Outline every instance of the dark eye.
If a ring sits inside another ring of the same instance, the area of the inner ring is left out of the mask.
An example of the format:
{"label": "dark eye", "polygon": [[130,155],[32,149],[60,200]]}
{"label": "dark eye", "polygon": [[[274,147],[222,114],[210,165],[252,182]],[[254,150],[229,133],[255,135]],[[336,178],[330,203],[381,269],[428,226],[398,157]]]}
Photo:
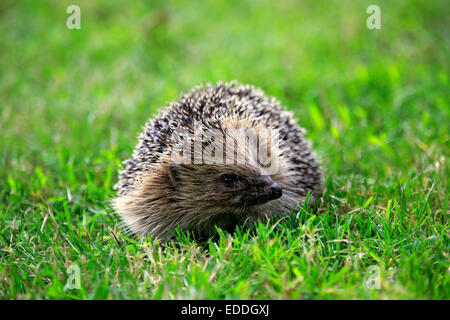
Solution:
{"label": "dark eye", "polygon": [[235,183],[238,179],[238,177],[239,176],[230,174],[226,174],[221,176],[221,180],[227,184],[231,185],[231,184]]}

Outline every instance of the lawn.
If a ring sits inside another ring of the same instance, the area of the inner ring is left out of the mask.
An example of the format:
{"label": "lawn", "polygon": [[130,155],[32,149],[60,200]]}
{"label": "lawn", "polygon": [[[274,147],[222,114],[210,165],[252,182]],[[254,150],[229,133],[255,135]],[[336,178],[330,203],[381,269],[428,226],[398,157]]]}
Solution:
{"label": "lawn", "polygon": [[[449,1],[268,1],[86,1],[27,1],[1,0],[0,7],[0,299],[450,299],[449,160],[449,68]],[[268,94],[276,97],[299,119],[320,158],[325,172],[324,196],[315,206],[294,208],[291,216],[262,223],[250,230],[237,229],[234,233],[220,232],[219,237],[199,244],[184,233],[165,247],[147,238],[133,238],[125,233],[116,214],[109,206],[121,161],[129,157],[144,123],[162,107],[191,88],[202,83],[236,79],[262,88]],[[366,27],[367,7],[376,3],[381,9],[381,30],[370,30]],[[81,9],[81,30],[68,30],[66,7],[76,3]]]}

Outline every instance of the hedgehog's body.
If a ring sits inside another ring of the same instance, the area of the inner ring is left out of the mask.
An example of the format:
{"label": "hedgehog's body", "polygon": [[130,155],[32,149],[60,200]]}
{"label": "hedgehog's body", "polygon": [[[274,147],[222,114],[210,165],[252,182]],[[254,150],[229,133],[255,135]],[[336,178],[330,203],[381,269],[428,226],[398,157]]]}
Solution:
{"label": "hedgehog's body", "polygon": [[[198,88],[171,104],[154,119],[148,122],[131,159],[125,161],[117,187],[119,196],[114,200],[114,207],[131,233],[143,235],[149,234],[164,241],[168,239],[177,226],[203,236],[214,234],[215,227],[228,228],[240,223],[252,222],[260,218],[270,217],[273,213],[289,213],[299,204],[303,203],[309,192],[312,200],[320,195],[322,175],[314,155],[303,136],[304,132],[293,120],[290,113],[282,110],[278,101],[266,97],[261,91],[249,86],[238,86],[232,83]],[[180,139],[180,130],[189,133],[193,143],[201,141],[199,148],[187,144],[185,137]],[[268,139],[252,144],[250,137],[264,138],[272,132],[279,133]],[[261,160],[260,153],[266,154],[265,158]],[[216,134],[212,139],[209,130]],[[235,141],[230,146],[226,143]],[[233,160],[228,162],[229,155]],[[249,132],[256,133],[253,137]],[[272,165],[266,165],[268,160]]]}

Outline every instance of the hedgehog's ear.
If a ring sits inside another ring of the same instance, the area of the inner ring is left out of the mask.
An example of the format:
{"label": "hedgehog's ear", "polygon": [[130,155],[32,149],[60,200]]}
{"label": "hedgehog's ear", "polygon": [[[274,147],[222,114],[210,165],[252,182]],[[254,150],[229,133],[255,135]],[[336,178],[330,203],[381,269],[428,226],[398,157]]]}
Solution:
{"label": "hedgehog's ear", "polygon": [[174,186],[178,185],[180,183],[181,179],[180,171],[181,167],[177,164],[171,163],[169,166],[168,171],[168,175],[171,182]]}

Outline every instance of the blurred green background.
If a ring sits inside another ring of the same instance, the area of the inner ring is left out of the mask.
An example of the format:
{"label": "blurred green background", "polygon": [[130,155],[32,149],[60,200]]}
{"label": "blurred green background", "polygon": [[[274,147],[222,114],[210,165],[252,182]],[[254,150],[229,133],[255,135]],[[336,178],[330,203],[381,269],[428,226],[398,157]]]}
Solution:
{"label": "blurred green background", "polygon": [[[448,242],[448,202],[449,112],[449,1],[372,1],[131,1],[23,1],[1,0],[0,5],[0,204],[3,241],[2,270],[9,275],[2,296],[15,297],[22,292],[34,297],[33,282],[27,278],[29,258],[15,251],[18,244],[30,244],[30,239],[42,233],[42,225],[49,208],[55,211],[56,220],[69,226],[78,219],[92,223],[91,232],[101,232],[93,217],[101,216],[105,224],[117,224],[117,218],[108,206],[119,163],[128,157],[137,142],[136,137],[147,119],[182,92],[202,83],[236,79],[242,83],[254,84],[277,98],[296,115],[323,162],[326,176],[326,198],[341,215],[375,197],[373,210],[384,209],[391,199],[406,213],[423,202],[431,212],[438,212],[423,232],[423,238],[428,237],[434,223],[439,225],[439,232]],[[81,30],[66,29],[66,7],[76,3],[81,9]],[[368,30],[366,7],[376,3],[381,9],[381,30]],[[419,297],[443,296],[441,281],[436,290],[424,289]],[[438,279],[442,280],[448,255],[442,256]],[[11,261],[23,261],[24,269],[11,270]],[[50,254],[45,243],[39,246],[43,256]],[[23,228],[15,229],[18,220]]]}
{"label": "blurred green background", "polygon": [[[136,136],[146,119],[167,103],[192,87],[201,83],[235,79],[261,87],[269,94],[275,96],[297,114],[300,123],[310,131],[309,135],[333,175],[351,170],[355,174],[373,175],[373,170],[401,171],[412,166],[425,166],[420,155],[429,148],[434,149],[433,160],[439,160],[438,150],[448,143],[448,100],[448,1],[380,1],[382,30],[369,30],[366,26],[366,8],[372,1],[281,1],[215,1],[199,3],[188,1],[135,1],[131,4],[109,1],[3,1],[0,5],[0,42],[1,150],[7,169],[11,166],[8,155],[19,154],[25,172],[35,166],[30,162],[41,158],[44,167],[58,149],[77,162],[117,148],[125,157],[134,146]],[[66,7],[75,3],[81,7],[81,30],[67,30],[66,25]]]}

